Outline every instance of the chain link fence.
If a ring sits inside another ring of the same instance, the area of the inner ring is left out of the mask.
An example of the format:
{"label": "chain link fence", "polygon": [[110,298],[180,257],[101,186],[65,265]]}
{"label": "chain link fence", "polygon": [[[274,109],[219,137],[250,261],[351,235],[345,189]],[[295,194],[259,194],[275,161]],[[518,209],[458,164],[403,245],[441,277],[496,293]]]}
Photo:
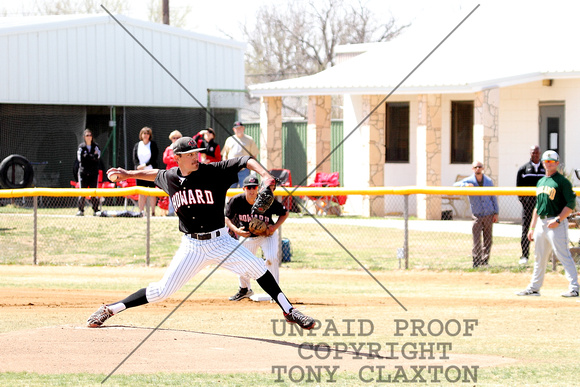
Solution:
{"label": "chain link fence", "polygon": [[[352,209],[355,204],[378,196],[355,194],[341,195],[342,199],[329,193],[327,196],[312,196],[278,197],[293,209],[281,229],[282,238],[288,239],[291,249],[291,260],[282,264],[297,268],[390,270],[402,268],[446,270],[466,270],[472,268],[472,222],[467,196],[440,194],[381,195],[387,215],[383,217],[365,217],[355,214]],[[142,265],[167,266],[179,245],[181,236],[177,217],[164,216],[164,212],[157,207],[156,217],[141,214],[131,196],[110,196],[123,190],[117,189],[100,199],[101,211],[94,214],[89,206],[85,211],[85,216],[77,216],[77,196],[18,196],[18,190],[13,191],[12,197],[3,196],[0,200],[0,264],[83,265]],[[521,221],[522,207],[516,195],[499,196],[500,209],[499,222],[493,225],[493,242],[488,270],[520,270],[519,259],[522,255],[521,239],[522,233]],[[570,247],[579,246],[580,230],[576,216],[569,218]],[[441,215],[432,220],[420,219],[417,214],[422,208],[422,212]],[[533,258],[533,241],[530,246],[530,258]]]}

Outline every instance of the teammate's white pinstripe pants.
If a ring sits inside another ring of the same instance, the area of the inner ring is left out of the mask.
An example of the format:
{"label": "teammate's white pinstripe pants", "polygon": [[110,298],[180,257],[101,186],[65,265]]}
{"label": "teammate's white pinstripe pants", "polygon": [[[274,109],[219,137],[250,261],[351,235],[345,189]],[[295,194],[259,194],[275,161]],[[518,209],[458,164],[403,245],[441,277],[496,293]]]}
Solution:
{"label": "teammate's white pinstripe pants", "polygon": [[533,274],[528,289],[539,291],[543,283],[548,259],[553,251],[557,258],[561,263],[564,268],[566,277],[570,284],[568,289],[578,291],[579,287],[578,280],[578,275],[575,263],[570,253],[568,246],[568,219],[563,220],[557,228],[549,229],[547,224],[550,219],[539,219],[534,233],[535,249],[536,255]]}
{"label": "teammate's white pinstripe pants", "polygon": [[161,281],[152,283],[147,286],[146,293],[147,301],[151,303],[163,301],[182,287],[196,274],[206,266],[212,264],[219,264],[227,257],[221,266],[241,276],[247,276],[253,279],[260,278],[267,270],[263,260],[252,254],[247,248],[240,244],[228,234],[226,226],[220,230],[220,237],[207,240],[197,240],[186,235],[182,237],[181,245],[172,260]]}
{"label": "teammate's white pinstripe pants", "polygon": [[[279,283],[279,270],[280,258],[279,254],[280,244],[278,229],[270,237],[262,236],[247,238],[240,237],[240,242],[251,252],[255,255],[257,255],[258,248],[261,247],[264,253],[265,263],[267,269],[271,272],[277,283]],[[240,275],[239,278],[240,287],[251,289],[250,277],[246,275]]]}

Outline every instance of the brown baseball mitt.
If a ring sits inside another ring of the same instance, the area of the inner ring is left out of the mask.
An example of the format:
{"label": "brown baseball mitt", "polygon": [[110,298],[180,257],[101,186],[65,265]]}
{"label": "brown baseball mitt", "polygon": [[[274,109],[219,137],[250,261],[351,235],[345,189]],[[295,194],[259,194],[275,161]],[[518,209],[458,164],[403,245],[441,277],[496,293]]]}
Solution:
{"label": "brown baseball mitt", "polygon": [[262,220],[256,217],[253,217],[249,224],[249,230],[252,234],[260,236],[264,236],[267,235],[267,224]]}

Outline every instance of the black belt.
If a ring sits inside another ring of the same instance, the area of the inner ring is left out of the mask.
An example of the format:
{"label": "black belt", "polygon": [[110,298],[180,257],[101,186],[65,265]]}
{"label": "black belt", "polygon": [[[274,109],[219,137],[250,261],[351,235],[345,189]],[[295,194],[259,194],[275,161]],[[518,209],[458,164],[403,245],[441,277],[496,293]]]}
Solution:
{"label": "black belt", "polygon": [[221,234],[219,230],[216,230],[218,231],[203,233],[195,233],[185,234],[194,239],[201,240],[207,240],[211,239],[215,237],[219,237]]}
{"label": "black belt", "polygon": [[539,218],[541,219],[554,218],[557,216],[555,215],[552,216],[548,215],[540,215]]}

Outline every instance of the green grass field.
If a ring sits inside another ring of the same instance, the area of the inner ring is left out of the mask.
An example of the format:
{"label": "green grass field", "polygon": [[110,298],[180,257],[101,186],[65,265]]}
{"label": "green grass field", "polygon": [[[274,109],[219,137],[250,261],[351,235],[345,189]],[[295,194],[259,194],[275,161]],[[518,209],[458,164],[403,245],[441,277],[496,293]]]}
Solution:
{"label": "green grass field", "polygon": [[[145,218],[130,218],[74,217],[75,209],[39,209],[38,221],[37,258],[39,265],[60,265],[77,264],[90,266],[109,265],[146,264],[147,250],[147,222]],[[325,229],[292,213],[291,218],[282,228],[282,236],[290,240],[292,247],[292,266],[298,268],[326,269],[331,268],[359,269],[361,265],[368,269],[385,270],[404,268],[405,262],[397,258],[397,250],[404,246],[404,233],[402,229],[348,224],[349,219],[361,219],[345,217],[339,218],[344,224],[326,224]],[[471,248],[472,238],[469,233],[438,230],[435,222],[432,230],[424,231],[413,230],[409,231],[409,268],[435,270],[471,270]],[[8,212],[10,208],[0,207],[0,245],[5,246],[0,253],[0,264],[28,264],[33,262],[34,246],[33,220],[30,213]],[[150,219],[150,264],[154,266],[166,266],[179,245],[181,236],[176,218],[158,217]],[[519,238],[509,237],[494,237],[491,266],[480,270],[521,272],[529,269],[516,264],[520,255]]]}
{"label": "green grass field", "polygon": [[[574,332],[580,303],[558,297],[567,285],[560,266],[555,273],[549,269],[541,298],[514,297],[514,292],[526,286],[531,274],[531,266],[518,266],[519,238],[495,237],[490,268],[471,269],[471,234],[463,232],[413,231],[409,234],[410,270],[400,270],[396,253],[403,243],[403,231],[396,228],[380,228],[362,225],[330,224],[324,225],[338,243],[318,225],[306,222],[288,222],[283,228],[283,236],[291,240],[293,253],[292,261],[281,266],[281,282],[286,293],[304,302],[309,313],[324,319],[366,318],[373,321],[377,329],[367,341],[384,343],[396,340],[417,343],[422,340],[452,341],[456,353],[511,359],[509,363],[478,369],[477,386],[568,386],[577,384],[580,350]],[[95,304],[81,301],[93,294],[99,295],[95,303],[110,296],[127,294],[161,277],[181,241],[176,218],[151,218],[151,267],[145,267],[146,218],[122,218],[74,217],[74,209],[40,209],[38,221],[38,243],[39,265],[32,267],[32,218],[29,213],[7,214],[5,207],[0,209],[0,335],[47,326],[82,323]],[[240,331],[250,337],[275,338],[263,325],[271,316],[271,307],[253,308],[251,315],[243,312],[243,303],[199,310],[194,300],[215,297],[224,301],[237,287],[235,275],[219,269],[192,297],[195,313],[183,311],[166,323],[168,328],[227,334]],[[361,379],[377,375],[345,371],[339,373],[336,381],[276,382],[273,373],[169,373],[115,375],[104,385],[127,386],[158,385],[266,386],[275,385],[324,385],[341,386],[386,384],[377,382],[366,383]],[[473,337],[426,338],[406,336],[402,338],[394,337],[394,319],[448,320],[475,318],[480,323]],[[100,385],[105,374],[67,374],[43,375],[35,373],[0,372],[0,385],[54,386]],[[33,306],[12,301],[6,294],[33,293],[57,294],[61,291],[80,297],[77,305],[60,305],[58,298]],[[120,324],[153,326],[164,318],[169,309],[154,309],[148,317],[129,312],[116,317]],[[188,294],[204,277],[199,275],[175,295],[177,299]],[[443,381],[404,385],[468,385]],[[378,280],[407,310],[403,310],[379,285]],[[238,314],[247,319],[240,325]],[[372,273],[372,279],[360,266]]]}
{"label": "green grass field", "polygon": [[[407,310],[403,310],[365,273],[357,271],[282,268],[281,280],[286,293],[305,302],[307,311],[320,319],[336,321],[339,332],[344,332],[344,319],[368,319],[373,321],[374,329],[372,336],[335,337],[318,335],[311,338],[284,336],[283,340],[300,343],[306,341],[340,342],[344,341],[386,343],[450,342],[453,346],[451,353],[510,359],[507,363],[495,366],[488,364],[478,369],[477,386],[573,386],[577,377],[580,348],[574,345],[573,327],[577,319],[579,303],[558,296],[567,281],[558,274],[548,274],[542,298],[518,298],[512,293],[528,283],[529,275],[518,273],[403,271],[373,271],[373,275],[391,291]],[[37,308],[3,305],[0,334],[64,324],[82,324],[93,305],[81,306],[81,300],[88,294],[121,294],[133,291],[145,283],[162,275],[164,268],[53,266],[0,266],[0,295],[17,288],[58,293],[58,289],[77,292],[80,305],[44,306],[36,300]],[[163,327],[169,329],[183,329],[220,334],[240,333],[244,336],[279,340],[267,326],[275,305],[252,306],[250,313],[244,313],[244,303],[207,309],[195,301],[209,297],[226,298],[236,287],[235,276],[224,270],[218,270],[191,298],[192,304],[179,310]],[[124,386],[165,385],[256,386],[281,385],[366,385],[357,372],[339,371],[334,382],[292,382],[287,378],[280,384],[272,372],[234,373],[218,374],[199,372],[193,373],[115,374],[103,385]],[[395,319],[429,321],[437,319],[443,321],[475,319],[479,322],[471,336],[411,336],[409,331],[402,337],[395,336]],[[106,374],[68,374],[46,375],[19,372],[0,374],[0,385],[37,386],[53,386],[100,385]],[[119,315],[114,323],[125,325],[152,326],[162,320],[177,302],[170,302],[167,308],[146,308]],[[210,270],[205,270],[175,296],[176,301],[187,295]],[[405,385],[466,385],[463,383],[405,383]],[[365,373],[364,378],[378,377],[372,373]],[[242,326],[236,316],[244,316]],[[56,305],[62,300],[54,299]]]}

